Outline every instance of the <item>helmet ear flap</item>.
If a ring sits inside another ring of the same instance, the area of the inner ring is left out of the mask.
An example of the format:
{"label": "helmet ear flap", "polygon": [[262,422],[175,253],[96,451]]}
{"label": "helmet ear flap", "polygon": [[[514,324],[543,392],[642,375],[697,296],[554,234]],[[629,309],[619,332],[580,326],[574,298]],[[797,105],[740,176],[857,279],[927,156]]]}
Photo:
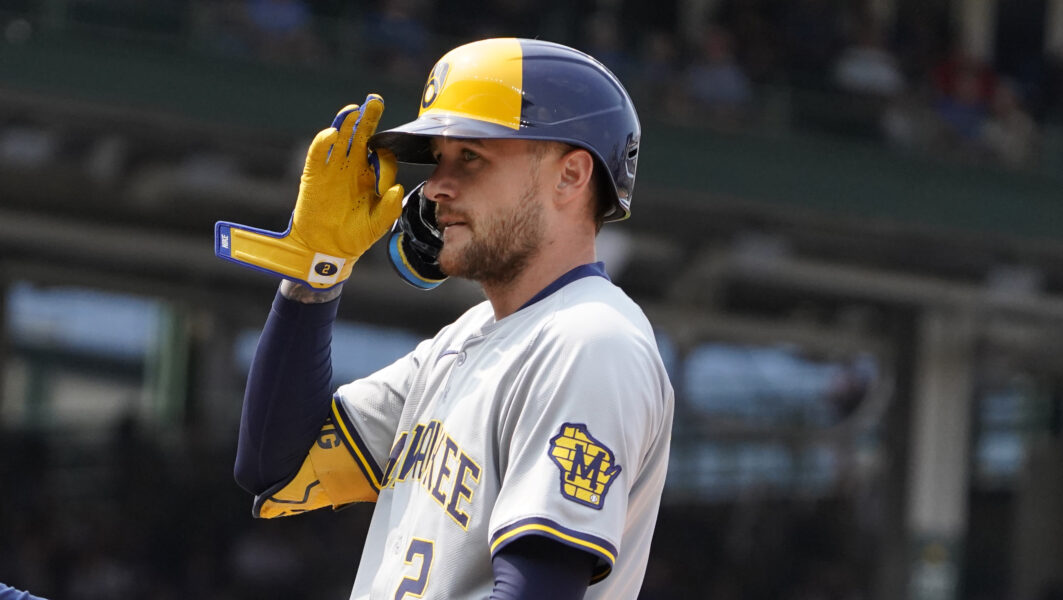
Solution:
{"label": "helmet ear flap", "polygon": [[403,208],[399,218],[393,226],[388,239],[388,253],[392,266],[404,281],[420,289],[432,289],[448,278],[439,267],[438,257],[443,245],[442,236],[435,217],[435,203],[427,199],[423,192],[424,181],[407,194],[403,202]]}

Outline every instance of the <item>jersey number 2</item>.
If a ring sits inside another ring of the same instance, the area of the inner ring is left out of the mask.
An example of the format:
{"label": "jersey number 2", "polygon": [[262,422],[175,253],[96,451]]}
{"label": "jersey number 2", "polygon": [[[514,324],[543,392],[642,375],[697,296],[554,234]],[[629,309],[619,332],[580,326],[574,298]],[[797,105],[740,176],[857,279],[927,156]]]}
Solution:
{"label": "jersey number 2", "polygon": [[413,565],[416,557],[421,556],[419,571],[416,578],[404,577],[400,583],[394,595],[394,600],[402,600],[408,597],[415,598],[421,598],[426,588],[430,573],[434,549],[434,542],[418,538],[413,538],[410,543],[405,558],[405,565]]}

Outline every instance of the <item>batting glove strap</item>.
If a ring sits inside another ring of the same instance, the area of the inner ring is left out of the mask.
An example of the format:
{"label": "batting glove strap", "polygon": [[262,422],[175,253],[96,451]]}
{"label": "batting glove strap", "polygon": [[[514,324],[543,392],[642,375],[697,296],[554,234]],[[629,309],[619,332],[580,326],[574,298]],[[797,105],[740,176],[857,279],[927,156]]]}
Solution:
{"label": "batting glove strap", "polygon": [[215,224],[215,255],[221,258],[251,269],[296,281],[317,289],[328,289],[340,284],[349,277],[357,257],[340,257],[308,249],[292,232],[291,225],[283,232],[274,232],[229,222],[222,221]]}

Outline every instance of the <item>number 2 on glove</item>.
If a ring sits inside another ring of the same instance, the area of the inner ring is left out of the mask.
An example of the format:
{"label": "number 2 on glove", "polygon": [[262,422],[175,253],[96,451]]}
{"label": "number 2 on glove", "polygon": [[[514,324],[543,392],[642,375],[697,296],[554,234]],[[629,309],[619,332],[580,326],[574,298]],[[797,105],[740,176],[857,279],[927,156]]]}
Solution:
{"label": "number 2 on glove", "polygon": [[380,96],[371,93],[361,106],[349,105],[338,113],[330,127],[318,133],[309,148],[295,208],[287,230],[279,233],[222,221],[215,225],[215,254],[222,259],[299,282],[316,289],[330,289],[348,278],[357,259],[390,228],[401,212],[403,193],[402,186],[395,183],[396,161],[392,153],[383,149],[370,153],[367,148],[367,140],[374,133],[383,110],[383,102]]}

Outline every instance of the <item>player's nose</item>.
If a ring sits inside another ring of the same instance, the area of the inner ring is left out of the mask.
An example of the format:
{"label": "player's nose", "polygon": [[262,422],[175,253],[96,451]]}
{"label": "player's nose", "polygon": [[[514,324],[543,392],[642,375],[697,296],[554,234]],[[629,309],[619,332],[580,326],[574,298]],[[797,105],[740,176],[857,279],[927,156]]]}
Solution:
{"label": "player's nose", "polygon": [[456,181],[454,177],[448,174],[448,170],[444,165],[438,164],[435,168],[425,183],[423,190],[425,197],[431,201],[439,203],[454,199],[457,194]]}

